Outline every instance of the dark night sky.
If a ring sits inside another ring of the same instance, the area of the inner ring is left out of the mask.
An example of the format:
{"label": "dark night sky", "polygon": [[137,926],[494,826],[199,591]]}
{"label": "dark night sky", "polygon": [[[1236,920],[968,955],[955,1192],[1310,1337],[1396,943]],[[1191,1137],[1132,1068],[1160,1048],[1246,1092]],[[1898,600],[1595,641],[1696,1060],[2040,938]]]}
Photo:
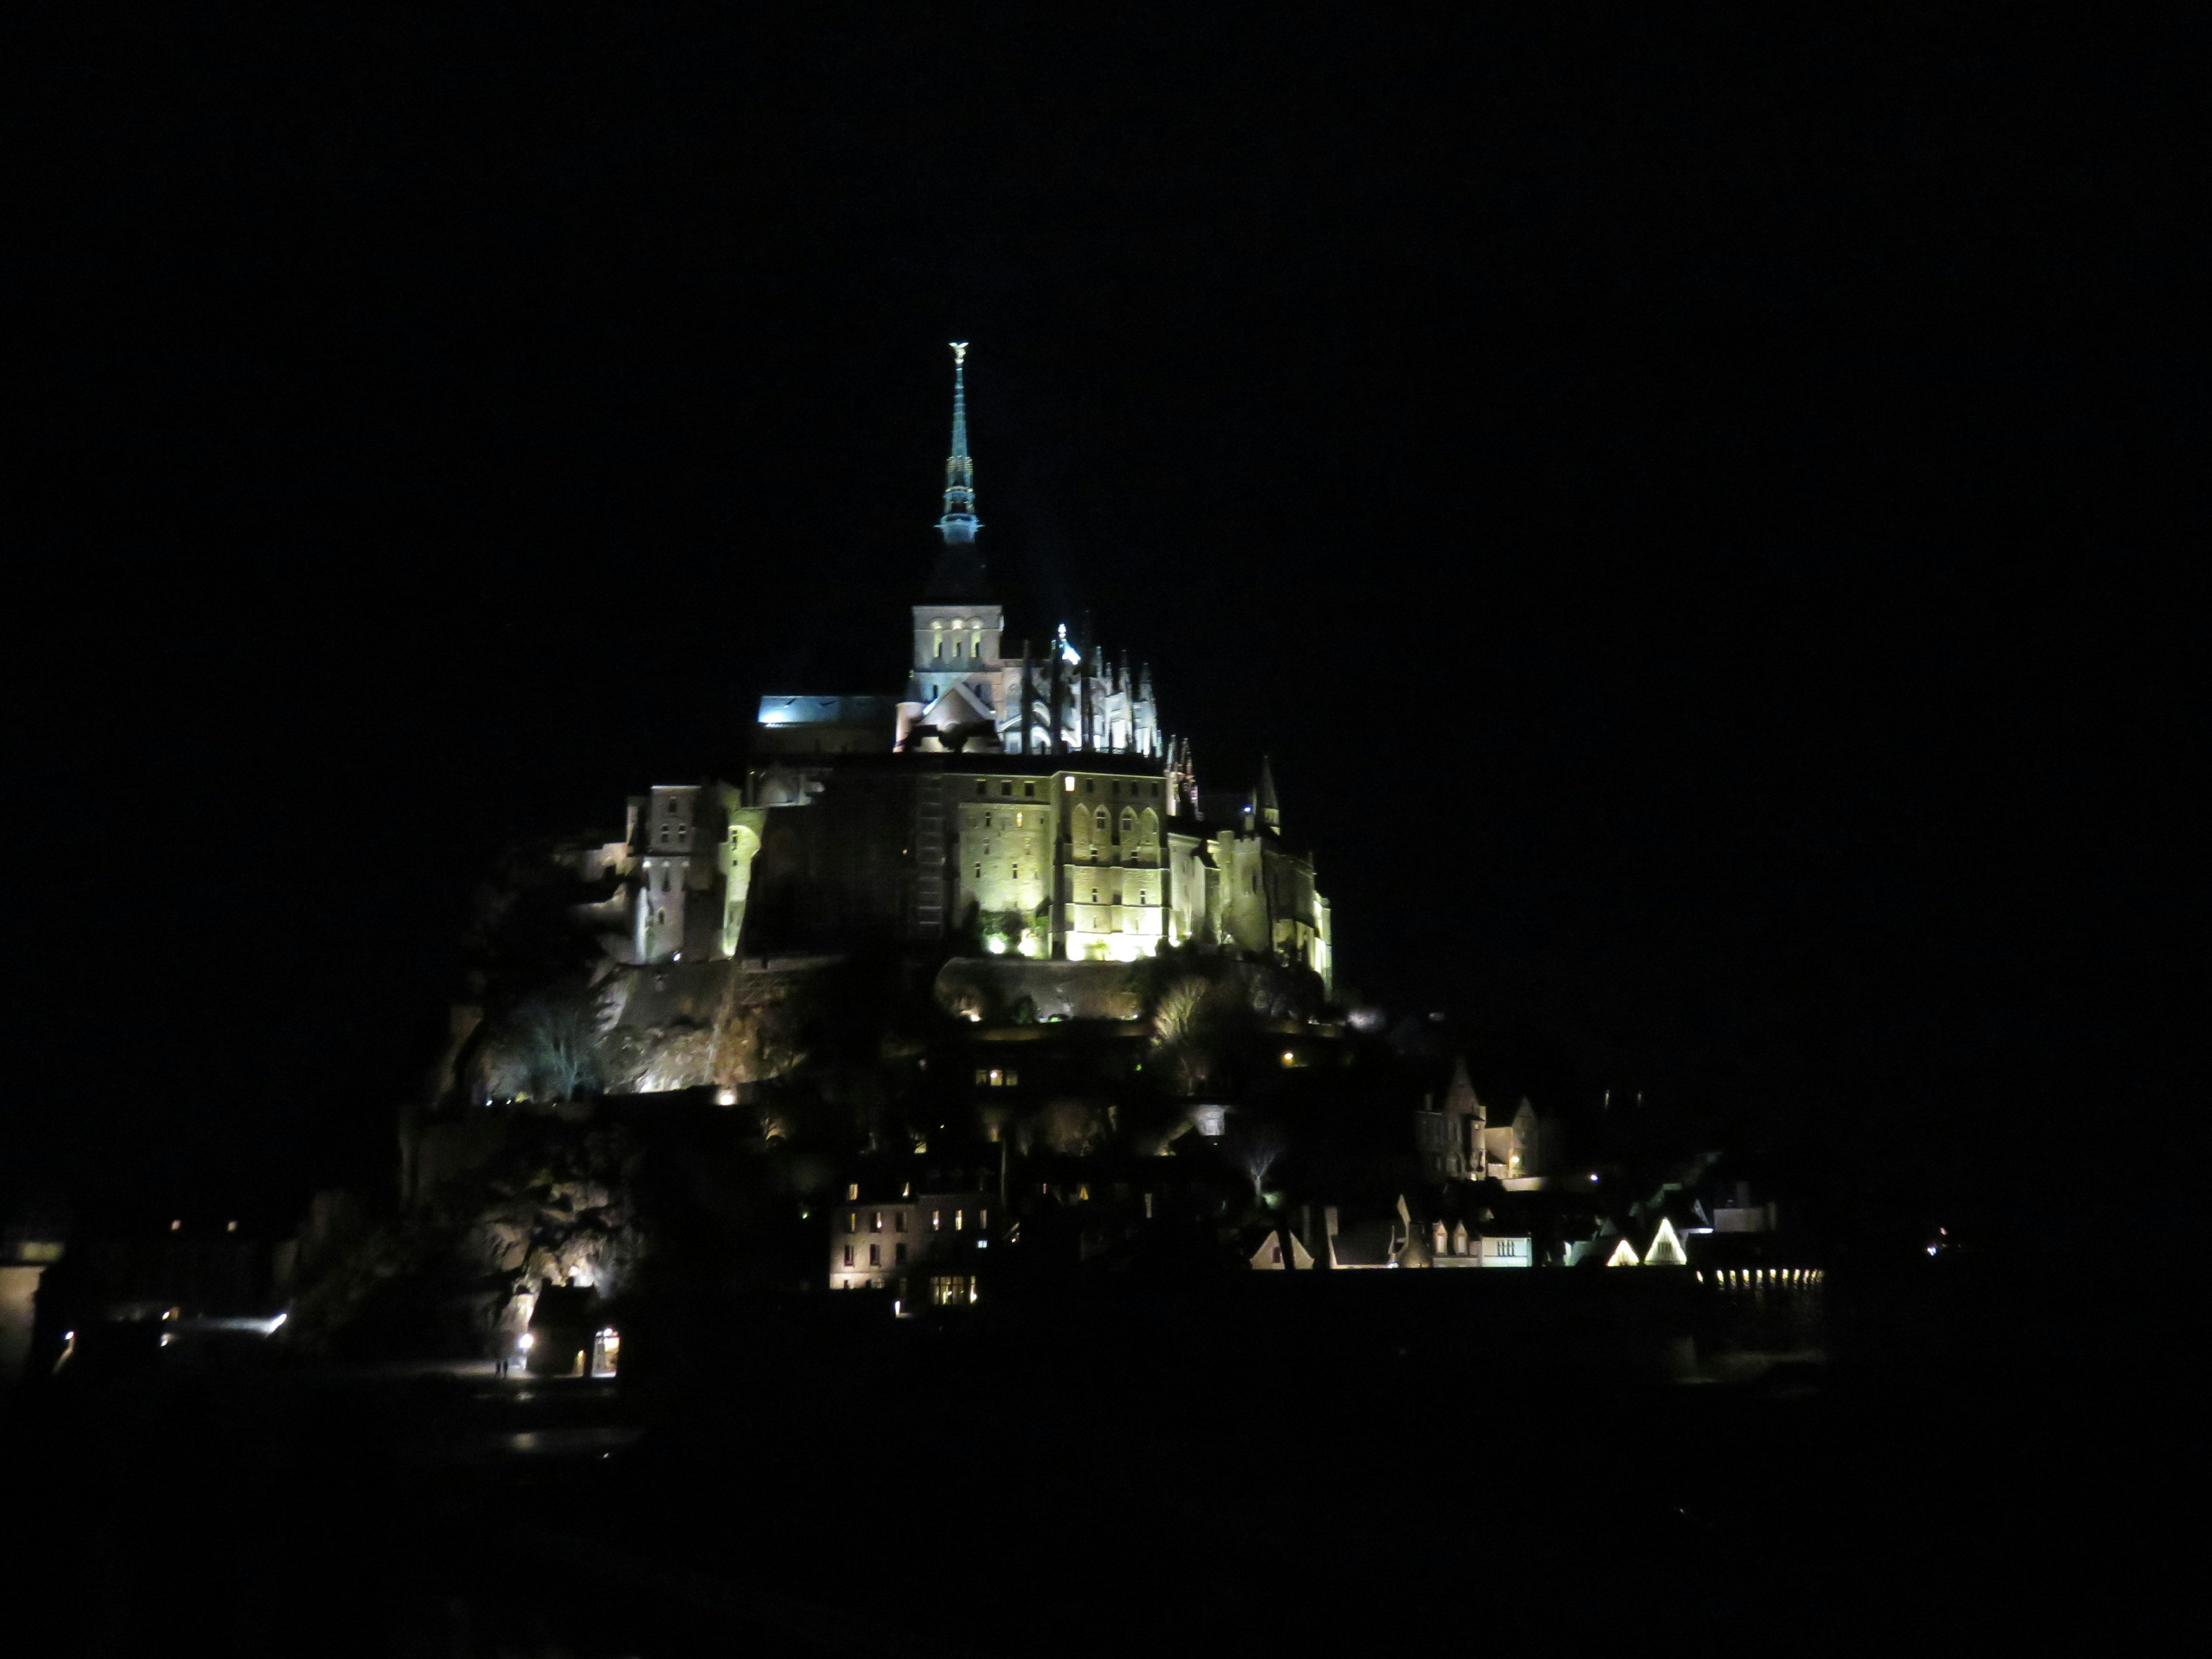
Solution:
{"label": "dark night sky", "polygon": [[9,100],[13,553],[19,993],[0,1181],[289,1207],[307,1183],[385,1171],[394,1103],[428,1056],[469,890],[507,838],[617,818],[628,790],[732,766],[763,686],[891,690],[942,486],[949,337],[967,337],[985,548],[1035,632],[1081,612],[1158,667],[1165,714],[1220,785],[1273,753],[1291,817],[1319,842],[1347,979],[1379,999],[1557,1036],[1594,1083],[1721,1091],[1898,1137],[1923,1182],[2020,1170],[2096,1108],[2148,1154],[2173,1113],[2160,1048],[2202,1012],[2175,801],[2203,750],[2174,651],[2202,605],[2166,556],[2203,467],[2203,362],[2183,349],[2179,302],[2208,291],[2201,210],[2179,164],[2195,124],[2202,42],[1926,18],[1879,30],[1844,15],[1394,28],[1353,8],[1249,30],[1222,21],[981,25],[969,9],[726,29],[469,6],[349,21],[319,9],[58,9],[8,26],[28,96]]}

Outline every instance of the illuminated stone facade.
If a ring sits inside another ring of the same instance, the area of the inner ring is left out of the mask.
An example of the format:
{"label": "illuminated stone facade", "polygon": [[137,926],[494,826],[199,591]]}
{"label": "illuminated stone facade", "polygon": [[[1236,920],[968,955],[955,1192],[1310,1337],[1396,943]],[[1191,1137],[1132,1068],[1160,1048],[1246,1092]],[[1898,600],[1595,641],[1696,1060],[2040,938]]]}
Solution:
{"label": "illuminated stone facade", "polygon": [[609,941],[610,952],[622,961],[654,963],[728,958],[739,953],[752,868],[766,815],[763,809],[745,805],[740,789],[723,783],[661,785],[629,801],[625,840],[573,854],[586,880],[611,880],[620,885],[610,901],[584,908],[584,917],[610,933],[620,924],[626,939]]}
{"label": "illuminated stone facade", "polygon": [[915,1182],[899,1182],[896,1193],[871,1182],[854,1182],[831,1213],[827,1281],[833,1290],[887,1290],[914,1308],[972,1305],[981,1299],[981,1287],[992,1266],[992,1246],[1002,1238],[1006,1212],[1004,1194],[983,1182],[980,1170],[975,1184],[954,1189],[915,1190]]}

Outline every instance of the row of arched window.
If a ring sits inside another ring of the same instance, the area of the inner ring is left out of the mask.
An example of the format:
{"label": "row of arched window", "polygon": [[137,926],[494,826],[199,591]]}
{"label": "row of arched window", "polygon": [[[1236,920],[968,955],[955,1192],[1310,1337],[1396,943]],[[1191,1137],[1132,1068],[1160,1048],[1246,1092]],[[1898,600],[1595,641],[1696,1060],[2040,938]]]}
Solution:
{"label": "row of arched window", "polygon": [[[957,631],[951,641],[951,657],[962,660],[981,660],[984,641],[981,634],[985,625],[980,618],[954,618],[948,623],[941,620],[932,621],[933,660],[943,661],[946,656],[945,631],[947,627]],[[966,637],[964,630],[975,630],[974,638]]]}
{"label": "row of arched window", "polygon": [[[1120,839],[1126,842],[1153,842],[1158,839],[1158,817],[1155,809],[1146,807],[1140,814],[1136,809],[1124,806],[1120,819]],[[1111,838],[1112,820],[1108,808],[1100,805],[1091,815],[1091,827],[1096,839],[1103,841]],[[1076,810],[1078,819],[1083,813],[1079,806]]]}

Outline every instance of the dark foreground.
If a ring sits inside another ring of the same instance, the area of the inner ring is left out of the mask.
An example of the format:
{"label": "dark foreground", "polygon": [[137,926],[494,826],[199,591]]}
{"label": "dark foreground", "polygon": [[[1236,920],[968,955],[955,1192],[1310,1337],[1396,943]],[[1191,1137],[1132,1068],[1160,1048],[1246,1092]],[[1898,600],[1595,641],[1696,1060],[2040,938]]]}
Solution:
{"label": "dark foreground", "polygon": [[1931,1652],[2027,1628],[2112,1634],[2156,1597],[2147,1557],[2124,1581],[2078,1574],[2129,1522],[2128,1493],[2080,1423],[2047,1415],[2073,1384],[2048,1374],[2056,1343],[2020,1323],[2021,1295],[1990,1295],[1953,1273],[1839,1287],[1832,1364],[1787,1363],[1744,1382],[1668,1382],[1650,1369],[1551,1364],[1480,1322],[1439,1336],[1431,1312],[1406,1308],[1352,1322],[1261,1321],[1196,1302],[995,1323],[734,1328],[622,1382],[497,1383],[488,1377],[270,1370],[85,1381],[13,1401],[5,1441],[10,1628],[39,1642],[9,1650],[457,1656],[1440,1651],[1497,1643],[1584,1651],[1593,1641],[1822,1648],[1861,1638]]}

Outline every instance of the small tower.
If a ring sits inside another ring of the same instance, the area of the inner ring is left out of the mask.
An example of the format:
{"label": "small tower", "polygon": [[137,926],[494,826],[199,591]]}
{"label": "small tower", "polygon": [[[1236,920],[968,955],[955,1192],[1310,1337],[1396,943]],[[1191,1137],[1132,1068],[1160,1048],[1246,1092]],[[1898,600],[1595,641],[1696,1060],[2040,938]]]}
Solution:
{"label": "small tower", "polygon": [[1256,827],[1279,831],[1281,822],[1279,805],[1269,757],[1263,755],[1262,767],[1255,797]]}

